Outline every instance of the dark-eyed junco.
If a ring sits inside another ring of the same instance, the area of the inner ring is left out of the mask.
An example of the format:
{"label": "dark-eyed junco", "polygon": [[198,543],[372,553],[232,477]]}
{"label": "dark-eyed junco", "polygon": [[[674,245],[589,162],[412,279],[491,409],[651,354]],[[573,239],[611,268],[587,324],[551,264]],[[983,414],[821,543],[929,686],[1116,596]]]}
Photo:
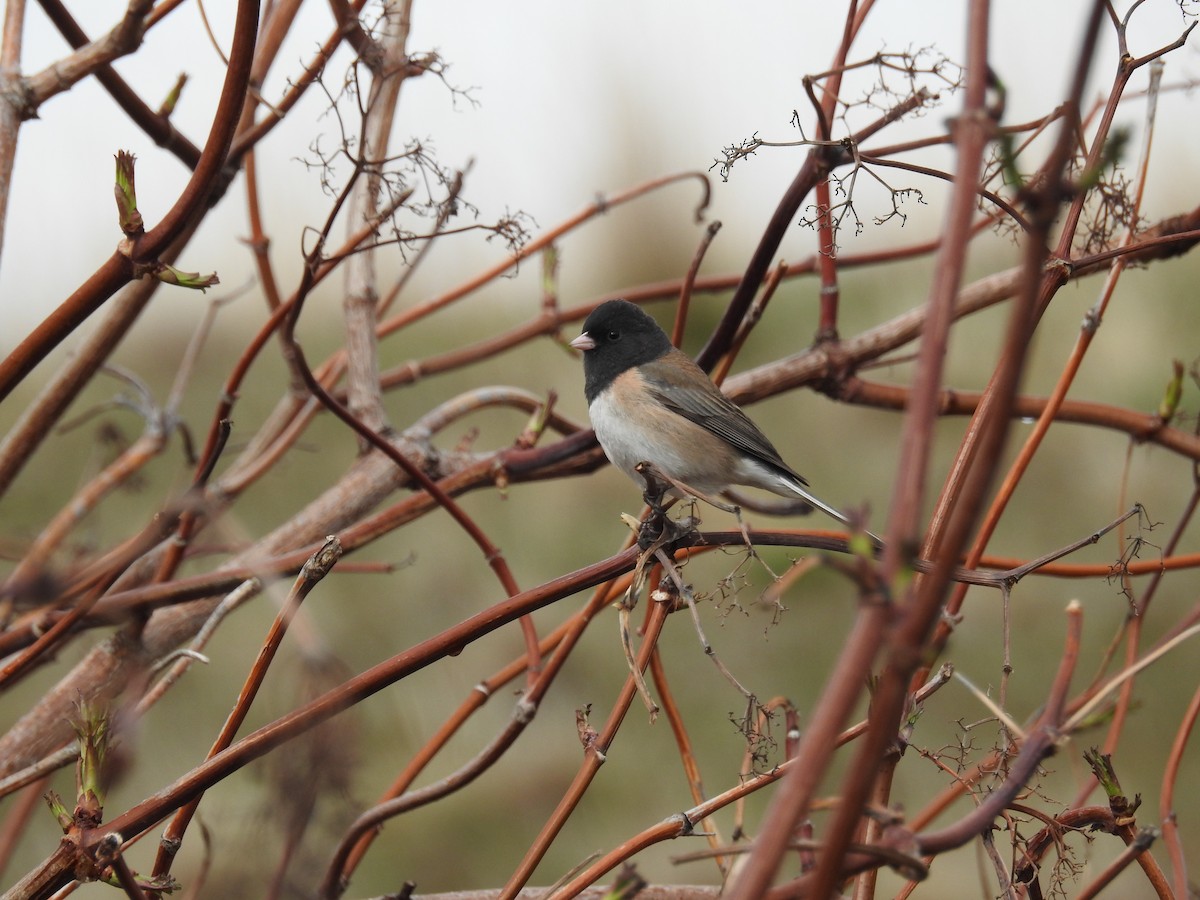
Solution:
{"label": "dark-eyed junco", "polygon": [[591,423],[606,456],[617,467],[641,483],[636,467],[646,461],[673,479],[706,494],[718,494],[733,485],[755,486],[785,497],[798,497],[845,524],[847,517],[809,492],[806,480],[785,463],[776,449],[744,412],[721,393],[702,369],[671,343],[667,335],[649,315],[632,303],[621,299],[603,302],[585,320],[582,334],[569,343],[583,352],[585,390]]}

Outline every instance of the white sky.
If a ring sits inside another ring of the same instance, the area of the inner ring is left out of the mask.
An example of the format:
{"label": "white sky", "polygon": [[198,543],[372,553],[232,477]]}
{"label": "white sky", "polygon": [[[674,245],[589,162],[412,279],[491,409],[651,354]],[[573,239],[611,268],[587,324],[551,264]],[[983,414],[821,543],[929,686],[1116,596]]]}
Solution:
{"label": "white sky", "polygon": [[[487,218],[521,208],[549,227],[596,197],[670,171],[708,168],[723,146],[757,132],[764,138],[794,140],[790,114],[798,106],[808,125],[800,77],[825,68],[841,28],[843,4],[757,0],[753,3],[679,2],[416,2],[411,50],[436,49],[451,63],[450,81],[473,90],[478,107],[451,98],[432,78],[406,86],[395,138],[432,137],[444,164],[476,160],[466,193]],[[6,351],[108,256],[119,236],[111,197],[112,155],[120,148],[137,153],[139,198],[149,226],[167,209],[188,173],[135,128],[94,83],[46,103],[40,118],[23,126],[0,270],[0,352]],[[991,59],[1010,89],[1007,121],[1020,121],[1045,113],[1062,93],[1086,4],[1077,0],[995,2]],[[176,123],[197,145],[203,142],[221,76],[194,5],[186,5],[150,33],[144,53],[118,64],[118,69],[156,106],[180,69],[192,73]],[[261,149],[259,158],[276,256],[285,269],[294,262],[302,225],[319,223],[327,204],[313,177],[295,160],[317,129],[328,130],[323,98],[313,94]],[[717,184],[711,216],[724,220],[723,247],[744,258],[798,163],[802,150],[776,150],[739,167],[730,186]],[[880,0],[854,55],[934,45],[961,61],[966,4],[956,0]],[[243,193],[236,186],[178,265],[185,269],[218,270],[226,287],[246,283],[252,272],[249,255],[237,240],[246,234]],[[1181,94],[1163,99],[1155,151],[1177,161],[1176,172],[1193,163],[1200,122]],[[289,65],[308,57],[330,28],[327,4],[310,0],[265,93],[277,96]],[[1173,0],[1151,0],[1137,15],[1130,43],[1139,55],[1178,36],[1185,25]],[[29,7],[24,69],[32,72],[64,53],[64,45],[33,3]],[[95,36],[117,19],[123,3],[94,1],[74,4],[84,26]],[[1178,184],[1150,184],[1150,217],[1195,206],[1193,190],[1181,201]],[[1199,36],[1170,60],[1166,82],[1200,77]],[[1111,39],[1089,85],[1090,98],[1105,90],[1114,65]],[[209,3],[219,38],[227,43],[233,2]],[[495,260],[502,248],[480,242],[464,253],[472,265]],[[686,207],[697,194],[690,188],[676,188],[673,203]],[[934,114],[938,123],[958,107],[955,99]],[[647,233],[630,239],[652,241],[659,220],[650,219]],[[155,303],[188,302],[172,289]],[[1130,125],[1140,126],[1141,104],[1133,104]],[[864,241],[894,240],[869,228]],[[344,70],[344,54],[329,69]]]}

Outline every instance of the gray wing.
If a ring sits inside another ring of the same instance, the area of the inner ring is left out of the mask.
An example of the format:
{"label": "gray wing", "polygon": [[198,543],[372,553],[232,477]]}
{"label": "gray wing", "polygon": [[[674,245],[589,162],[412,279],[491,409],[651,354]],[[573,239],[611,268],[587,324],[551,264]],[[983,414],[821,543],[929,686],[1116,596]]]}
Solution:
{"label": "gray wing", "polygon": [[[647,385],[657,399],[667,408],[722,438],[739,450],[805,484],[806,480],[785,463],[773,445],[746,414],[715,387],[704,372],[680,351],[674,351],[663,358],[643,366],[641,370]],[[674,356],[671,366],[663,366],[661,362]],[[704,381],[698,381],[691,377],[698,374]]]}

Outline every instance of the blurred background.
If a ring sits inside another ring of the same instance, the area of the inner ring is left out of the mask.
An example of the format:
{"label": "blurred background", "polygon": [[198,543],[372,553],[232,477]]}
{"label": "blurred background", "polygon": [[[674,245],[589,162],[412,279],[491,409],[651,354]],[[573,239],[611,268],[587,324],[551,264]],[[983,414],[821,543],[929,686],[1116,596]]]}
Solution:
{"label": "blurred background", "polygon": [[[418,3],[408,48],[438,51],[449,70],[404,84],[394,143],[418,139],[451,169],[471,165],[463,194],[484,221],[521,211],[535,236],[602,198],[663,174],[699,170],[713,180],[705,221],[723,222],[702,274],[740,273],[806,149],[765,147],[722,179],[713,165],[726,147],[752,137],[790,143],[813,125],[801,78],[827,68],[843,27],[843,6],[811,3]],[[0,353],[6,353],[107,257],[119,238],[111,196],[114,152],[136,153],[139,208],[153,226],[187,182],[188,170],[152,144],[90,79],[50,102],[22,129],[0,265]],[[601,722],[625,674],[615,620],[596,623],[521,743],[470,789],[389,825],[353,883],[351,896],[387,892],[412,878],[423,891],[493,887],[506,877],[577,768],[573,710],[590,703]],[[369,547],[361,557],[398,564],[394,574],[335,576],[307,604],[307,627],[273,675],[246,731],[293,708],[315,675],[304,655],[330,653],[354,673],[502,598],[497,584],[465,536],[438,513]],[[991,549],[1006,556],[1032,558],[1102,527],[1136,499],[1166,528],[1141,533],[1152,558],[1191,490],[1191,462],[1114,433],[1060,424],[1024,481]],[[786,598],[784,615],[759,600],[771,574],[739,554],[716,554],[687,570],[704,594],[708,635],[731,670],[753,676],[759,699],[785,693],[807,713],[854,613],[854,586],[819,569]],[[112,361],[144,379],[162,402],[184,350],[213,298],[234,297],[222,308],[180,412],[203,433],[227,370],[266,316],[250,253],[244,196],[235,183],[176,264],[187,271],[218,271],[222,284],[207,295],[164,287]],[[454,664],[419,673],[337,720],[352,777],[323,807],[306,856],[296,864],[297,897],[327,860],[330,843],[475,684],[522,652],[516,629],[471,646]],[[1071,396],[1152,412],[1175,360],[1200,357],[1199,266],[1195,254],[1126,274]],[[463,505],[499,540],[523,588],[615,553],[625,533],[618,514],[640,509],[637,488],[607,467],[589,477],[469,495]],[[901,423],[898,413],[844,406],[806,390],[755,405],[753,416],[820,495],[840,507],[866,504],[883,527]],[[562,305],[685,273],[702,234],[696,182],[685,181],[602,215],[559,241]],[[107,808],[121,811],[194,765],[221,721],[275,609],[256,602],[210,645],[211,665],[193,670],[129,741],[140,768],[114,789]],[[635,708],[594,790],[533,881],[547,884],[592,852],[690,805],[668,728]],[[298,279],[307,238],[331,205],[312,160],[340,140],[327,94],[312,90],[258,150],[260,188],[276,272],[287,293]],[[1087,651],[1078,681],[1089,679],[1129,608],[1116,582],[1031,579],[1013,592],[1011,714],[1031,718],[1062,649],[1061,609],[1073,596],[1085,600]],[[991,41],[992,67],[1008,88],[1006,123],[1043,117],[1060,101],[1076,56],[1085,3],[996,3]],[[144,49],[114,66],[154,106],[183,70],[191,76],[172,122],[202,145],[224,72],[194,3],[185,3],[147,35]],[[736,783],[744,742],[735,725],[745,705],[704,656],[689,623],[677,616],[662,646],[713,794]],[[1151,222],[1195,208],[1200,124],[1193,92],[1200,70],[1195,39],[1168,58],[1142,217]],[[389,395],[386,409],[399,428],[461,391],[494,383],[559,394],[558,412],[586,425],[579,361],[549,340]],[[244,542],[265,534],[344,470],[357,454],[353,435],[323,416],[295,451],[222,522],[213,542]],[[529,319],[541,304],[540,260],[532,259],[440,315],[381,344],[385,367],[474,341]],[[93,419],[52,438],[0,503],[8,550],[30,539],[104,459]],[[245,872],[215,872],[203,896],[257,896],[261,861],[274,851],[269,762],[217,787],[201,808],[219,846],[263,846],[244,857]],[[1128,765],[1147,777],[1125,788],[1156,796],[1164,751],[1200,673],[1197,653],[1188,647],[1144,675]],[[893,187],[919,187],[890,221],[887,192],[868,182],[856,188],[863,229],[840,231],[842,255],[917,244],[939,233],[946,185],[895,171]],[[879,3],[851,56],[927,48],[962,62],[965,8],[961,2]],[[929,259],[842,271],[842,335],[850,335],[922,303],[929,291]],[[189,471],[177,447],[146,471],[139,494],[118,494],[84,524],[76,552],[109,545],[144,522],[145,509],[185,486]],[[735,371],[800,351],[816,330],[816,281],[786,281]],[[1025,392],[1043,396],[1053,386],[1100,285],[1094,278],[1063,289],[1040,327]],[[505,246],[473,232],[437,243],[398,303],[405,307],[437,295],[506,258]],[[996,592],[973,591],[949,656],[980,688],[994,689],[1001,675],[1001,608]],[[988,713],[951,684],[929,704],[913,742],[932,751],[995,740],[995,722],[969,730]],[[1002,305],[955,326],[946,383],[977,391],[989,376],[1006,314]],[[333,27],[327,5],[306,3],[262,94],[276,98]],[[275,350],[265,354],[235,412],[234,445],[250,436],[287,388],[287,373]],[[341,346],[339,277],[311,297],[298,333],[311,361]],[[1191,20],[1175,1],[1151,0],[1132,19],[1129,50],[1139,56],[1178,39]],[[497,696],[457,739],[434,778],[466,760],[507,721],[513,697]],[[487,412],[441,436],[482,449],[510,444],[525,422],[518,413]],[[0,721],[10,723],[85,652],[86,638],[0,700]],[[50,24],[30,8],[22,68],[35,72],[67,53]],[[1007,235],[987,235],[973,244],[968,280],[1017,264],[1019,250]],[[1082,767],[1079,742],[1063,750],[1045,784],[1047,806],[1071,804]],[[1161,593],[1151,640],[1194,604],[1198,578],[1179,572]],[[713,881],[712,865],[672,866],[673,844],[637,858],[650,881]],[[958,854],[918,896],[956,898],[981,879],[971,854]],[[4,876],[5,883],[43,858],[56,841],[54,821],[41,815]],[[886,132],[887,144],[941,132],[961,101],[947,92],[943,105]],[[948,777],[933,766],[909,762],[895,802],[920,806]],[[729,296],[698,298],[684,348],[698,350]],[[0,429],[9,428],[42,379],[71,349],[70,341],[0,408]],[[1088,83],[1088,100],[1106,96],[1118,57],[1110,26]],[[71,11],[92,36],[109,29],[124,9],[119,2],[88,2]],[[940,488],[964,422],[946,419],[929,487]],[[1134,98],[1121,107],[1132,167],[1143,139],[1145,106]],[[101,375],[73,407],[70,420],[111,399],[121,386]],[[816,253],[816,233],[797,224],[781,253],[794,262]],[[227,49],[233,4],[205,8],[218,44]],[[325,86],[336,95],[351,57],[343,47],[326,68]],[[1071,559],[1108,563],[1121,549],[1113,537]],[[407,262],[399,250],[379,256],[381,285],[398,276]],[[201,864],[199,850],[182,854],[176,873],[186,882]],[[1195,424],[1196,388],[1187,384],[1181,428]],[[1200,796],[1200,769],[1192,752],[1185,796]],[[105,416],[133,436],[142,426],[131,412]],[[901,362],[875,377],[906,382],[911,371]],[[925,154],[922,164],[953,168],[951,152]],[[764,552],[765,564],[785,571],[789,554]],[[752,834],[765,800],[755,797],[746,816]],[[1189,808],[1180,823],[1200,834],[1200,818]],[[538,620],[547,629],[564,617],[551,607]],[[1136,877],[1123,896],[1151,896]],[[712,512],[705,525],[730,527],[726,516]],[[667,325],[672,306],[650,308]],[[1144,70],[1126,93],[1145,91]]]}

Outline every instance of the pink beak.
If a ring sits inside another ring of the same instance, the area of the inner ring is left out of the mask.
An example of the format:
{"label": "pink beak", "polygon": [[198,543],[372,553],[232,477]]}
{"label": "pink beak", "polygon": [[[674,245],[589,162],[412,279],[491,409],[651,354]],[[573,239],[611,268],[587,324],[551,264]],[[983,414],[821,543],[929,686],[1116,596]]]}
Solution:
{"label": "pink beak", "polygon": [[596,348],[596,342],[586,331],[576,338],[570,342],[570,346],[577,349],[585,352]]}

